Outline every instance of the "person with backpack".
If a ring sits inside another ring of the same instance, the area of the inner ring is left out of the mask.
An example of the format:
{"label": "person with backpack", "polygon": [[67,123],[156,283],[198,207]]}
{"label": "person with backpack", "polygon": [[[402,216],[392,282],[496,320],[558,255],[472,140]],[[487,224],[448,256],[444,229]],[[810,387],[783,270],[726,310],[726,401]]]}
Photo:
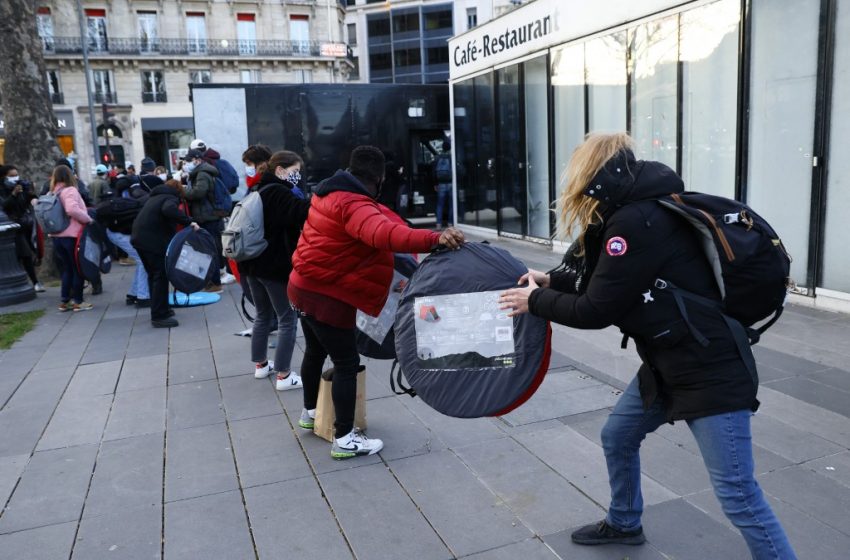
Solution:
{"label": "person with backpack", "polygon": [[339,459],[375,454],[383,448],[382,440],[367,438],[354,423],[359,356],[356,343],[355,320],[357,308],[374,317],[379,314],[388,296],[394,270],[393,253],[418,253],[430,251],[442,244],[457,249],[464,241],[463,233],[450,227],[441,233],[413,229],[388,217],[377,202],[385,176],[385,158],[380,149],[372,146],[358,146],[351,153],[348,171],[340,170],[317,186],[313,193],[310,210],[294,255],[288,287],[288,298],[300,314],[306,344],[301,372],[304,390],[304,405],[298,425],[305,429],[313,429],[321,374],[325,360],[329,355],[335,368],[332,391],[335,414],[335,436],[331,449],[332,458]]}
{"label": "person with backpack", "polygon": [[184,157],[183,171],[187,174],[188,181],[184,191],[184,196],[189,202],[191,216],[201,227],[209,232],[216,241],[217,249],[217,258],[211,283],[204,291],[220,293],[222,289],[221,269],[224,268],[221,243],[221,235],[223,228],[223,208],[217,205],[216,199],[221,189],[216,184],[216,180],[219,176],[218,170],[203,159],[203,153],[196,149],[190,149]]}
{"label": "person with backpack", "polygon": [[172,179],[162,185],[154,188],[150,196],[133,222],[131,232],[131,243],[138,253],[148,277],[152,327],[157,328],[173,328],[179,325],[168,302],[169,282],[166,275],[165,258],[168,246],[177,231],[176,225],[189,226],[197,230],[200,226],[180,210],[179,206],[183,188],[179,181]]}
{"label": "person with backpack", "polygon": [[40,293],[46,291],[38,279],[35,268],[40,260],[38,247],[36,222],[32,202],[36,197],[32,183],[21,178],[15,165],[0,165],[0,207],[6,214],[8,218],[20,226],[15,232],[15,248],[17,257],[32,283],[35,291]]}
{"label": "person with backpack", "polygon": [[106,179],[108,168],[102,164],[98,164],[95,169],[96,177],[88,185],[91,198],[94,205],[98,205],[104,200],[110,198],[112,194],[109,183]]}
{"label": "person with backpack", "polygon": [[110,243],[124,251],[135,263],[136,268],[133,281],[126,295],[125,301],[126,305],[134,305],[139,308],[145,308],[150,306],[150,293],[147,274],[143,263],[138,253],[131,243],[131,237],[133,222],[140,212],[145,202],[134,198],[120,198],[106,199],[95,208],[95,218],[103,227]]}
{"label": "person with backpack", "polygon": [[[297,246],[301,230],[307,217],[310,204],[297,189],[302,163],[301,156],[289,151],[280,151],[273,154],[266,165],[260,181],[261,187],[240,202],[225,233],[237,233],[244,237],[252,230],[261,234],[257,240],[266,245],[256,257],[239,261],[239,272],[246,278],[256,311],[251,338],[251,358],[255,365],[254,378],[263,379],[276,371],[276,390],[281,391],[303,387],[300,376],[290,368],[297,332],[297,315],[290,305],[287,295],[287,286],[292,265],[291,260]],[[277,340],[274,362],[267,359],[269,333],[277,327]],[[236,223],[240,226],[238,232],[229,231]],[[242,211],[250,213],[245,215],[249,220],[242,220]],[[253,209],[261,211],[251,213]]]}
{"label": "person with backpack", "polygon": [[[442,153],[437,156],[434,163],[434,167],[435,191],[437,192],[436,215],[436,224],[438,227],[445,228],[449,225],[453,224],[452,211],[452,183],[453,179],[451,149],[449,140],[444,140],[442,146]],[[447,215],[444,220],[443,209],[445,208]]]}
{"label": "person with backpack", "polygon": [[[58,308],[60,312],[72,311],[76,312],[90,310],[94,306],[83,300],[83,278],[77,266],[75,254],[77,240],[84,226],[92,221],[76,185],[76,178],[71,168],[65,165],[59,165],[54,168],[50,181],[49,196],[56,197],[65,215],[65,229],[53,231],[49,228],[44,228],[53,241],[54,254],[59,262],[61,271],[61,302]],[[39,204],[43,203],[42,196],[35,202],[38,216]]]}
{"label": "person with backpack", "polygon": [[574,531],[572,541],[583,545],[644,543],[639,448],[646,435],[668,422],[685,421],[697,441],[716,496],[729,520],[741,531],[754,559],[796,559],[785,533],[755,480],[750,418],[759,405],[757,398],[758,381],[749,342],[740,340],[744,327],[723,311],[720,288],[694,226],[658,202],[682,196],[683,183],[673,170],[660,162],[635,160],[633,142],[626,133],[614,134],[591,134],[575,151],[567,169],[567,183],[557,203],[561,232],[579,232],[564,270],[547,273],[531,270],[518,281],[529,286],[507,290],[499,300],[514,315],[526,312],[573,328],[601,329],[613,324],[634,341],[643,364],[608,418],[601,435],[611,487],[611,501],[606,519]]}

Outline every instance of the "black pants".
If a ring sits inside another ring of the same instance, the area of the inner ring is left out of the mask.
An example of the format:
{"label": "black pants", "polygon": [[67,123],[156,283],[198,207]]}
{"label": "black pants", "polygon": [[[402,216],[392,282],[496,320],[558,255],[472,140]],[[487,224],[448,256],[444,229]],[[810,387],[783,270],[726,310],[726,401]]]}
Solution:
{"label": "black pants", "polygon": [[138,252],[148,276],[149,291],[151,300],[151,320],[161,320],[167,318],[169,314],[169,306],[168,302],[169,286],[165,268],[165,255],[136,248]]}
{"label": "black pants", "polygon": [[357,349],[354,328],[342,329],[328,325],[308,316],[301,316],[301,322],[306,344],[301,372],[304,397],[304,407],[310,410],[316,407],[322,370],[326,358],[330,356],[335,370],[332,385],[332,396],[335,412],[335,437],[340,438],[351,432],[354,423],[359,355]]}

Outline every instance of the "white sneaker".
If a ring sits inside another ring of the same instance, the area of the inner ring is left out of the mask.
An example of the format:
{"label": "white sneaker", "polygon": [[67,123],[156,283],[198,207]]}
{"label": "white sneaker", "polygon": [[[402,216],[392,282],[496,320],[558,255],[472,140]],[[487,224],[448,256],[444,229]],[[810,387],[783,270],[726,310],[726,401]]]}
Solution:
{"label": "white sneaker", "polygon": [[222,271],[220,275],[221,284],[224,285],[231,284],[236,282],[235,276],[226,271]]}
{"label": "white sneaker", "polygon": [[45,292],[45,289],[40,282],[36,282],[34,285],[34,291],[38,293],[40,293]]}
{"label": "white sneaker", "polygon": [[295,371],[290,371],[286,377],[282,377],[282,374],[278,373],[276,380],[276,391],[282,391],[294,389],[299,389],[303,387],[302,380],[300,376]]}
{"label": "white sneaker", "polygon": [[254,375],[256,379],[263,379],[267,378],[274,369],[274,363],[272,360],[268,360],[265,366],[260,365],[256,363]]}
{"label": "white sneaker", "polygon": [[332,445],[331,456],[335,459],[347,459],[362,455],[372,455],[379,452],[383,447],[383,442],[379,439],[368,439],[356,426],[350,433],[343,437],[335,439]]}

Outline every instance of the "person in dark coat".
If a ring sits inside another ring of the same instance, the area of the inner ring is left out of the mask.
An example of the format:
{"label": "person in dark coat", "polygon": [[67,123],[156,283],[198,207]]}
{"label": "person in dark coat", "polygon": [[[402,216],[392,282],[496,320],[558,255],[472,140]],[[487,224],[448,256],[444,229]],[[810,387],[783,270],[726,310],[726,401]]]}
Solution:
{"label": "person in dark coat", "polygon": [[165,257],[168,246],[175,233],[177,225],[190,226],[197,230],[200,226],[179,209],[182,186],[179,181],[169,180],[163,185],[155,187],[146,203],[134,221],[132,226],[131,243],[140,256],[148,276],[152,325],[157,328],[169,328],[179,326],[168,303],[168,281],[165,268]]}
{"label": "person in dark coat", "polygon": [[[265,378],[272,372],[276,372],[276,389],[283,391],[302,387],[301,377],[290,369],[297,331],[297,315],[290,305],[287,295],[287,284],[292,267],[291,260],[310,206],[297,186],[303,161],[296,153],[288,151],[278,151],[271,156],[260,179],[258,191],[263,203],[264,225],[264,236],[269,245],[258,257],[240,263],[239,270],[246,277],[256,311],[251,338],[252,360],[255,364],[254,376],[259,379]],[[267,360],[268,336],[276,325],[278,334],[274,362]]]}
{"label": "person in dark coat", "polygon": [[796,559],[785,534],[754,477],[750,417],[757,408],[757,380],[745,363],[753,358],[748,345],[740,349],[717,307],[685,301],[688,317],[709,341],[706,348],[693,337],[669,289],[669,285],[720,302],[720,293],[706,257],[691,226],[656,202],[660,196],[683,191],[683,183],[673,170],[658,161],[636,161],[630,136],[623,134],[592,134],[574,153],[568,168],[567,184],[558,202],[562,232],[580,232],[570,254],[585,261],[562,272],[543,273],[531,270],[519,280],[529,286],[506,291],[500,299],[504,309],[512,309],[512,315],[527,312],[573,328],[600,329],[614,324],[634,340],[643,364],[615,406],[601,433],[607,463],[612,497],[607,518],[573,532],[572,540],[579,544],[642,544],[645,539],[641,524],[642,506],[639,449],[644,438],[664,423],[685,420],[699,446],[716,495],[730,521],[740,530],[755,559]]}
{"label": "person in dark coat", "polygon": [[15,242],[16,254],[21,264],[34,286],[35,292],[44,292],[45,290],[39,281],[35,270],[39,257],[38,246],[36,237],[37,227],[32,202],[36,197],[32,183],[22,180],[15,165],[2,165],[0,169],[0,205],[8,218],[20,226],[15,232]]}
{"label": "person in dark coat", "polygon": [[211,234],[216,243],[217,253],[217,258],[211,283],[204,291],[218,293],[222,291],[221,269],[223,268],[223,260],[221,242],[221,235],[223,228],[223,221],[221,216],[216,213],[213,202],[215,193],[215,180],[219,175],[219,171],[212,165],[203,159],[203,153],[196,149],[190,149],[184,158],[183,170],[189,176],[184,195],[190,206],[190,212],[194,220],[203,228]]}

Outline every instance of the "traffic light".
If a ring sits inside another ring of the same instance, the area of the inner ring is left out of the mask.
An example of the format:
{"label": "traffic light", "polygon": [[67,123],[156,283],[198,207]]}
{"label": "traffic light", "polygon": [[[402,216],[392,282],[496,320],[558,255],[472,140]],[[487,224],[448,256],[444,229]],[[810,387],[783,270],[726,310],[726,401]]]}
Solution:
{"label": "traffic light", "polygon": [[108,166],[110,166],[113,162],[114,157],[113,156],[112,152],[107,150],[107,151],[103,153],[102,158],[103,163]]}

